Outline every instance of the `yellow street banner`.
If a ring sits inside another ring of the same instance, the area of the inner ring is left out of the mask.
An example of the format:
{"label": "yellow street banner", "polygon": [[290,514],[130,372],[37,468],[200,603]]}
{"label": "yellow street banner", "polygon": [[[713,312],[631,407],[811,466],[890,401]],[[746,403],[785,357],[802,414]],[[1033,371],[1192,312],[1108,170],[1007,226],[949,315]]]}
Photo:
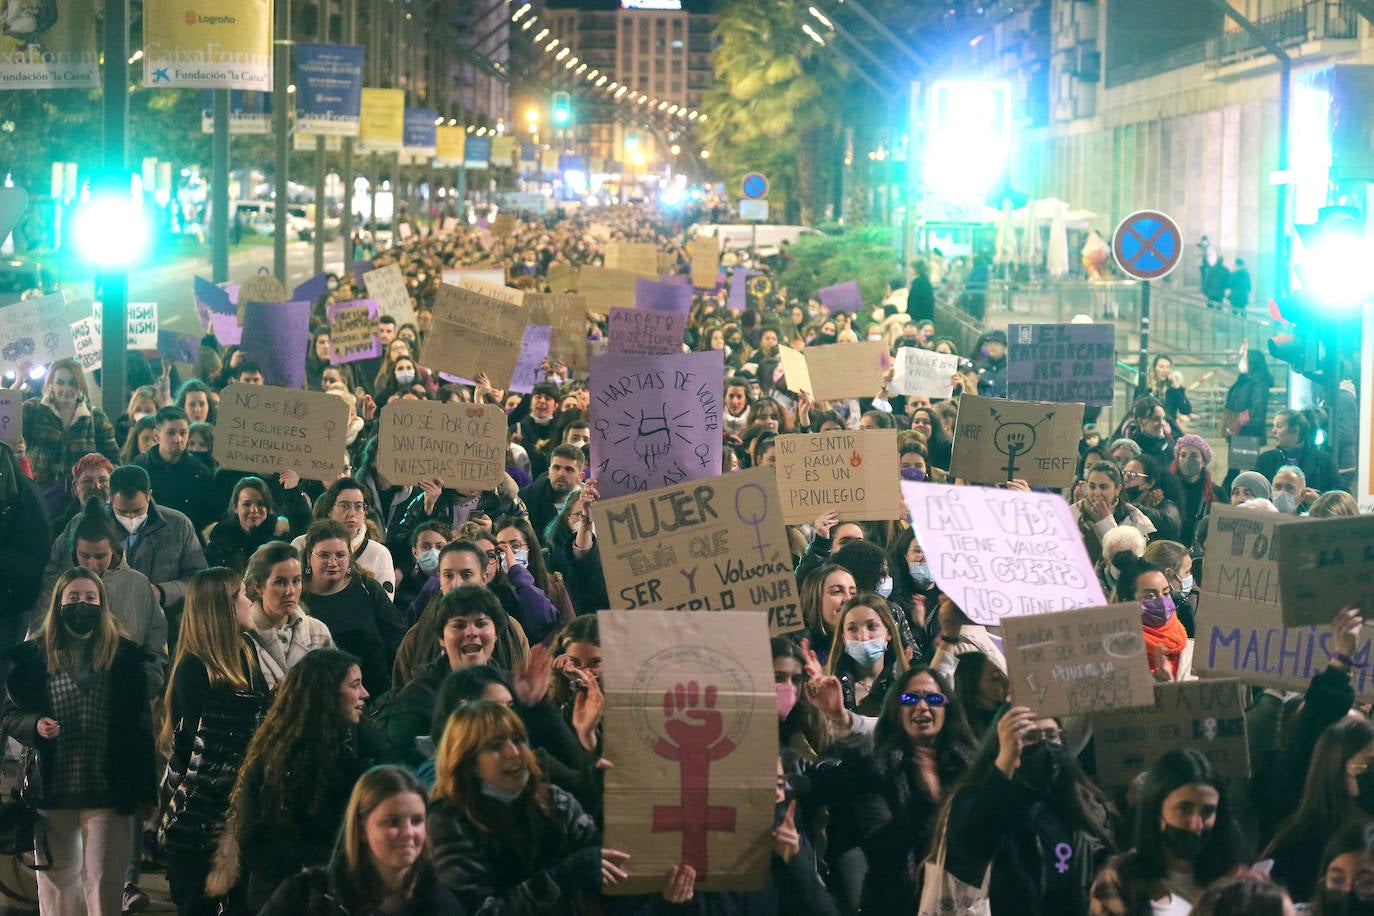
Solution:
{"label": "yellow street banner", "polygon": [[437,166],[447,166],[452,167],[463,166],[465,159],[465,142],[466,132],[463,126],[441,126],[436,127],[436,149],[433,163]]}
{"label": "yellow street banner", "polygon": [[54,0],[31,0],[31,2],[0,2],[0,89],[28,89],[94,87],[99,85],[95,0],[64,0],[60,4]]}
{"label": "yellow street banner", "polygon": [[231,4],[207,4],[202,0],[144,0],[144,83],[152,87],[178,87],[270,91],[272,84],[272,0],[238,0]]}
{"label": "yellow street banner", "polygon": [[511,166],[514,158],[515,150],[515,139],[510,136],[498,136],[492,140],[491,162],[496,167]]}
{"label": "yellow street banner", "polygon": [[405,91],[401,89],[384,89],[363,87],[362,91],[360,115],[360,140],[365,151],[400,151],[403,144],[405,112]]}

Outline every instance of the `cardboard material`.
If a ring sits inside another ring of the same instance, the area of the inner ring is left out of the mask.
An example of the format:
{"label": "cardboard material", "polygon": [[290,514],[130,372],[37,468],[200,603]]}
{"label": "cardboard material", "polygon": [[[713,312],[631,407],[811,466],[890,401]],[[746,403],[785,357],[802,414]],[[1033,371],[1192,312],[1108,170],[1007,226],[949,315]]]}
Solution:
{"label": "cardboard material", "polygon": [[1283,622],[1288,626],[1328,623],[1341,607],[1350,604],[1366,609],[1374,609],[1374,516],[1360,515],[1356,517],[1302,520],[1278,526],[1275,531]]}
{"label": "cardboard material", "polygon": [[882,387],[883,376],[893,364],[886,345],[879,340],[808,347],[803,351],[812,387],[809,392],[815,401],[826,401],[875,396]]}
{"label": "cardboard material", "polygon": [[715,289],[719,283],[720,259],[718,241],[712,237],[696,237],[688,244],[688,253],[691,260],[691,275],[693,286],[699,289]]}
{"label": "cardboard material", "polygon": [[530,324],[525,327],[519,354],[509,390],[516,393],[525,394],[532,392],[534,385],[543,380],[545,374],[541,368],[544,361],[549,355],[553,327],[546,325]]}
{"label": "cardboard material", "polygon": [[610,310],[608,352],[617,355],[650,355],[682,353],[686,320],[685,314],[636,308],[630,309],[615,307]]}
{"label": "cardboard material", "polygon": [[554,294],[561,294],[578,290],[580,282],[580,268],[564,263],[554,263],[549,266],[546,272],[546,279],[548,287]]}
{"label": "cardboard material", "polygon": [[1245,715],[1245,686],[1238,680],[1205,679],[1154,685],[1154,705],[1143,709],[1112,712],[1093,716],[1098,783],[1107,787],[1126,786],[1163,754],[1177,748],[1191,748],[1204,753],[1224,778],[1246,779],[1251,775]]}
{"label": "cardboard material", "polygon": [[[605,315],[610,308],[616,306],[631,308],[635,306],[636,272],[584,266],[577,272],[577,291],[585,297],[588,309]],[[549,288],[557,290],[558,286],[553,285],[551,276]]]}
{"label": "cardboard material", "polygon": [[553,328],[549,351],[549,359],[565,363],[575,377],[585,377],[589,367],[586,346],[587,309],[586,298],[579,294],[556,293],[552,294],[526,294],[525,301],[530,324],[549,325]]}
{"label": "cardboard material", "polygon": [[689,864],[697,871],[697,891],[753,891],[762,888],[772,855],[777,746],[776,704],[767,634],[760,615],[744,612],[702,615],[646,611],[602,611],[599,618],[604,671],[604,752],[616,765],[605,773],[605,847],[635,850],[626,868],[630,876],[609,891],[616,894],[655,894],[662,889],[664,874],[675,864]]}
{"label": "cardboard material", "polygon": [[630,272],[635,275],[656,280],[659,276],[658,263],[658,250],[655,244],[647,242],[608,242],[605,247],[604,264],[605,269]]}
{"label": "cardboard material", "polygon": [[469,271],[461,274],[457,284],[459,288],[473,291],[494,299],[513,305],[525,306],[525,293],[521,290],[506,286],[505,284],[492,282],[490,278],[484,275],[492,273],[484,270],[480,276],[476,272]]}
{"label": "cardboard material", "polygon": [[693,290],[691,286],[669,281],[650,280],[640,277],[636,281],[635,307],[639,309],[673,313],[685,318],[692,308]]}
{"label": "cardboard material", "polygon": [[164,357],[170,356],[179,362],[193,364],[198,361],[200,349],[200,336],[196,334],[189,334],[166,330],[159,330],[157,337],[157,349],[160,355]]}
{"label": "cardboard material", "polygon": [[415,310],[403,275],[399,266],[393,263],[365,272],[362,276],[363,282],[368,292],[368,298],[377,302],[381,315],[393,317],[398,325],[415,322]]}
{"label": "cardboard material", "polygon": [[1025,480],[1030,486],[1057,489],[1071,486],[1074,481],[1084,408],[1082,404],[1056,404],[984,398],[966,394],[960,397],[950,474],[971,483],[996,484],[1015,479]]}
{"label": "cardboard material", "polygon": [[240,285],[235,301],[237,322],[240,327],[244,324],[247,302],[254,301],[265,303],[279,303],[287,300],[287,293],[281,282],[264,267],[244,280]]}
{"label": "cardboard material", "polygon": [[592,412],[591,461],[599,492],[606,498],[720,475],[722,447],[721,429],[723,360],[722,350],[662,356],[604,356],[592,360],[589,386]]}
{"label": "cardboard material", "polygon": [[832,510],[841,512],[845,520],[890,520],[900,516],[900,501],[897,433],[895,429],[858,431],[849,430],[810,434],[783,434],[777,438],[776,476],[785,524],[798,524],[815,520],[819,515]]}
{"label": "cardboard material", "polygon": [[497,216],[493,222],[491,228],[493,236],[500,238],[509,238],[513,236],[517,225],[515,217],[509,214],[502,213]]}
{"label": "cardboard material", "polygon": [[888,387],[891,393],[908,396],[935,398],[948,398],[953,388],[952,378],[957,369],[959,357],[953,354],[944,354],[913,347],[901,347],[896,354],[894,378]]}
{"label": "cardboard material", "polygon": [[809,370],[807,366],[806,358],[802,352],[787,346],[779,345],[779,352],[780,363],[783,373],[782,384],[787,391],[799,394],[803,392],[811,393],[813,385]]}
{"label": "cardboard material", "polygon": [[594,512],[602,563],[612,606],[630,608],[650,607],[683,610],[747,610],[766,613],[772,635],[804,629],[790,551],[773,473],[759,468],[596,503]]}
{"label": "cardboard material", "polygon": [[853,313],[860,311],[864,305],[863,299],[857,281],[849,281],[820,289],[816,295],[822,304],[828,308],[832,314],[838,311]]}
{"label": "cardboard material", "polygon": [[262,476],[293,469],[303,478],[329,483],[343,473],[346,466],[347,406],[339,397],[322,392],[294,391],[272,386],[257,386],[234,383],[226,388],[220,398],[213,457],[225,468],[250,472]]}
{"label": "cardboard material", "polygon": [[1149,667],[1139,605],[1132,602],[1032,616],[1010,617],[1003,622],[1003,645],[1015,704],[1030,706],[1039,717],[1053,717],[1150,706],[1154,703],[1153,680]]}
{"label": "cardboard material", "polygon": [[1108,604],[1066,502],[1057,494],[903,481],[900,485],[917,535],[937,583],[975,624],[996,625],[1004,619]]}
{"label": "cardboard material", "polygon": [[47,365],[56,360],[76,356],[65,297],[61,292],[42,297],[14,303],[0,309],[0,368],[12,369],[26,359],[36,365]]}
{"label": "cardboard material", "polygon": [[507,416],[498,405],[444,404],[434,401],[416,401],[393,399],[382,408],[380,415],[379,470],[394,485],[418,484],[422,479],[441,478],[447,488],[493,490],[504,478],[507,437]]}
{"label": "cardboard material", "polygon": [[22,411],[23,393],[17,390],[9,389],[0,389],[0,440],[16,449],[23,436],[22,425]]}
{"label": "cardboard material", "polygon": [[499,288],[505,286],[505,269],[475,268],[443,268],[441,274],[441,282],[456,286],[462,286],[464,277],[469,277],[486,283]]}
{"label": "cardboard material", "polygon": [[493,387],[506,390],[512,380],[522,345],[527,314],[527,309],[467,289],[441,284],[435,297],[431,330],[422,348],[421,362],[433,369],[472,378],[485,371]]}
{"label": "cardboard material", "polygon": [[1007,375],[1008,397],[1014,400],[1088,404],[1108,407],[1113,403],[1116,353],[1115,342],[1116,330],[1114,324],[1087,324],[1055,323],[1051,324],[1010,324],[1008,331]]}
{"label": "cardboard material", "polygon": [[326,309],[330,333],[331,363],[335,365],[379,357],[383,354],[382,345],[377,337],[379,306],[374,300],[356,300],[330,304]]}
{"label": "cardboard material", "polygon": [[306,351],[310,340],[310,301],[267,303],[249,301],[245,307],[241,345],[251,357],[260,363],[266,384],[295,389],[304,389]]}

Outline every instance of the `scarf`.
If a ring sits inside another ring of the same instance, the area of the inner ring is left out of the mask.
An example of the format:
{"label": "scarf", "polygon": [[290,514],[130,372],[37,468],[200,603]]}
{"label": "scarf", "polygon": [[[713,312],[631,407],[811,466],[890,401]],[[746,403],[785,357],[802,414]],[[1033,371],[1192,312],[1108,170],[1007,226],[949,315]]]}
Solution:
{"label": "scarf", "polygon": [[1155,652],[1157,647],[1162,648],[1170,667],[1170,675],[1176,678],[1181,654],[1187,644],[1187,633],[1176,612],[1163,626],[1157,628],[1142,624],[1144,637],[1147,644],[1147,653],[1152,673],[1156,672]]}

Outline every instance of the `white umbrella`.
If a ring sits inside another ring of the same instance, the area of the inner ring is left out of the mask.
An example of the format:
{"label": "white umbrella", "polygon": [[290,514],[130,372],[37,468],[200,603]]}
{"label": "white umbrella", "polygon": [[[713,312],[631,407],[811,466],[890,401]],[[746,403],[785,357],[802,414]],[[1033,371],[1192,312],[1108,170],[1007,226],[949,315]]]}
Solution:
{"label": "white umbrella", "polygon": [[1039,265],[1040,255],[1040,242],[1036,209],[1036,203],[1033,199],[1024,209],[1025,227],[1024,225],[1023,252],[1022,261],[1028,265],[1033,272]]}
{"label": "white umbrella", "polygon": [[1061,203],[1056,209],[1051,222],[1046,257],[1046,270],[1050,277],[1061,277],[1069,272],[1070,267],[1065,219],[1066,205]]}
{"label": "white umbrella", "polygon": [[998,225],[994,263],[999,264],[1015,264],[1017,260],[1017,245],[1013,214],[1013,206],[1010,199],[1004,199],[1000,219]]}

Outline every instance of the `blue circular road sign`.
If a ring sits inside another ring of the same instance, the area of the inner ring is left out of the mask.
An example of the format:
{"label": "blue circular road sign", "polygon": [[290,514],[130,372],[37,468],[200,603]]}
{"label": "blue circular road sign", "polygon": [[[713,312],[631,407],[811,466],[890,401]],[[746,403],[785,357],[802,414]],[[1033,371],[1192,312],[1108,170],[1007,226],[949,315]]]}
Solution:
{"label": "blue circular road sign", "polygon": [[741,189],[743,196],[748,199],[763,199],[767,197],[769,186],[768,179],[762,173],[748,173],[742,180]]}
{"label": "blue circular road sign", "polygon": [[1123,272],[1138,280],[1158,279],[1170,273],[1180,261],[1183,248],[1181,230],[1170,217],[1157,211],[1141,210],[1126,217],[1118,226],[1113,236],[1112,249],[1115,260]]}

